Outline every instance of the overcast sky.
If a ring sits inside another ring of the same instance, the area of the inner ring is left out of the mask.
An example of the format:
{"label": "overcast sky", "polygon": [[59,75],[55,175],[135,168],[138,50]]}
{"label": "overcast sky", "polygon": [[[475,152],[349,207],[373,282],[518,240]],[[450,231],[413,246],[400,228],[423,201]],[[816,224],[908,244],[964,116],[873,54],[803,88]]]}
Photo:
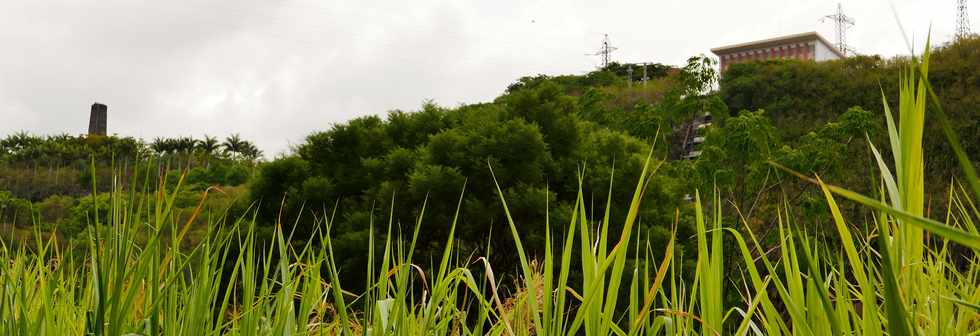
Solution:
{"label": "overcast sky", "polygon": [[[159,136],[225,136],[234,132],[254,141],[271,157],[284,152],[313,132],[358,116],[387,113],[391,109],[416,110],[426,98],[446,106],[492,100],[518,77],[535,74],[580,74],[594,69],[600,60],[584,55],[598,49],[604,33],[618,49],[612,59],[621,62],[658,62],[679,65],[689,56],[705,53],[712,47],[807,31],[818,31],[833,42],[833,24],[819,22],[821,16],[835,12],[837,0],[770,0],[748,1],[717,0],[601,1],[420,1],[207,0],[181,1],[73,0],[4,0],[0,2],[0,137],[20,130],[43,134],[86,132],[90,104],[95,101],[109,104],[108,132],[148,139]],[[848,33],[848,41],[860,54],[907,55],[907,46],[891,9],[920,47],[931,24],[933,40],[948,41],[955,28],[955,0],[843,0],[844,11],[858,22]],[[974,4],[970,21],[980,25],[980,3]]]}

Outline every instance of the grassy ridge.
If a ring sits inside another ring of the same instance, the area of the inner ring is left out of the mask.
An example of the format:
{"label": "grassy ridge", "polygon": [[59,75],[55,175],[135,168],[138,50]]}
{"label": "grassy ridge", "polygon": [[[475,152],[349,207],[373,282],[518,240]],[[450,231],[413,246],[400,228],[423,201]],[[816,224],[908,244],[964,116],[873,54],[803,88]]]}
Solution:
{"label": "grassy ridge", "polygon": [[[201,210],[184,219],[172,213],[176,197],[183,178],[175,188],[112,189],[106,223],[93,216],[84,254],[60,249],[54,240],[37,239],[34,250],[0,248],[0,315],[0,332],[12,335],[65,334],[119,335],[129,333],[148,335],[229,334],[460,335],[717,335],[721,334],[784,335],[858,334],[863,335],[970,335],[980,330],[980,262],[975,252],[980,251],[975,190],[952,184],[949,211],[942,222],[925,218],[923,128],[929,95],[927,53],[919,65],[902,74],[897,124],[885,104],[893,166],[871,145],[881,176],[881,198],[869,198],[812,178],[823,192],[843,248],[831,250],[795,227],[787,204],[782,205],[778,223],[780,244],[772,250],[763,246],[751,230],[723,227],[722,214],[722,199],[716,195],[706,202],[696,194],[696,267],[692,270],[677,262],[675,243],[688,237],[673,236],[665,245],[654,246],[635,230],[645,191],[660,167],[659,161],[648,159],[635,186],[619,235],[611,234],[611,209],[594,217],[580,186],[569,223],[515,223],[499,180],[497,190],[520,261],[519,291],[505,296],[500,287],[506,277],[490,267],[491,250],[474,257],[454,246],[459,203],[440,258],[429,267],[415,264],[414,251],[427,215],[422,210],[408,240],[376,241],[370,229],[367,270],[338,269],[330,233],[335,216],[316,217],[313,234],[326,244],[290,245],[295,223],[280,217],[271,243],[256,240],[254,217],[239,218],[226,227],[216,228],[190,249],[179,246]],[[519,229],[520,225],[545,225],[544,253],[539,260],[526,254]],[[840,214],[837,196],[874,208],[876,216],[868,223],[851,223]],[[340,281],[342,272],[365,272],[365,292],[351,294]],[[725,290],[736,290],[743,301],[727,307],[722,299]],[[386,227],[387,237],[402,229],[396,222],[370,223]],[[550,226],[565,226],[564,236],[551,237]],[[741,270],[742,278],[725,278],[727,268]],[[580,267],[581,279],[569,279],[574,267]],[[610,185],[606,205],[619,192]],[[952,248],[971,249],[971,253],[952,253]],[[726,239],[738,248],[726,251]]]}

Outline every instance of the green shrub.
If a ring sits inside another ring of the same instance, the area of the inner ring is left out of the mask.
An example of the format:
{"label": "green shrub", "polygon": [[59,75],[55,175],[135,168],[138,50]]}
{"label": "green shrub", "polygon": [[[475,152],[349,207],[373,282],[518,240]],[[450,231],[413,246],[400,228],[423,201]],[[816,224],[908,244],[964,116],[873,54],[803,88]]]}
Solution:
{"label": "green shrub", "polygon": [[67,233],[77,233],[83,230],[90,225],[94,226],[97,223],[104,225],[109,225],[111,217],[110,208],[110,199],[111,195],[108,193],[100,193],[94,197],[90,195],[79,198],[75,206],[70,209],[70,219],[65,227],[61,229]]}
{"label": "green shrub", "polygon": [[37,215],[35,210],[30,201],[15,197],[9,192],[0,190],[0,224],[5,224],[23,227],[28,227],[32,225]]}
{"label": "green shrub", "polygon": [[187,173],[186,182],[189,186],[195,190],[203,190],[211,186],[236,186],[244,184],[250,178],[250,169],[244,165],[224,162],[214,163],[206,167],[197,167],[193,168]]}
{"label": "green shrub", "polygon": [[[54,195],[45,199],[41,202],[35,205],[40,215],[40,223],[47,225],[54,225],[48,229],[60,228],[63,233],[69,233],[64,231],[66,228],[64,225],[68,224],[72,216],[72,211],[76,203],[76,199],[70,196]],[[78,230],[68,230],[74,233]]]}

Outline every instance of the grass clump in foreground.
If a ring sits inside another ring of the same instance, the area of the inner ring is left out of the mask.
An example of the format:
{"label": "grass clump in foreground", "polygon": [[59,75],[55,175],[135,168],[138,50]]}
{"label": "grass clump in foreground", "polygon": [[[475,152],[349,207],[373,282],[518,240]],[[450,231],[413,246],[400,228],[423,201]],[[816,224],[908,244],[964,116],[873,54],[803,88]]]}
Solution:
{"label": "grass clump in foreground", "polygon": [[[970,189],[951,187],[949,211],[943,223],[924,217],[922,133],[927,103],[933,95],[927,81],[928,51],[919,64],[903,74],[897,124],[885,105],[893,164],[889,167],[878,149],[870,145],[881,174],[881,197],[870,198],[812,179],[823,190],[842,248],[832,250],[792,227],[787,204],[779,216],[779,247],[765,249],[750,230],[722,227],[721,199],[704,202],[696,196],[697,260],[692,283],[686,281],[673,253],[675,237],[664,246],[653,246],[633,232],[645,189],[659,166],[648,160],[635,189],[620,236],[610,234],[609,212],[592,219],[580,191],[570,223],[549,223],[541,261],[526,255],[515,222],[507,220],[520,258],[522,291],[504,298],[497,289],[500,280],[486,258],[467,258],[454,244],[455,218],[441,258],[428,270],[412,263],[419,224],[408,241],[387,239],[369,252],[364,293],[344,292],[330,239],[331,218],[322,218],[315,233],[324,244],[290,245],[289,222],[276,228],[272,242],[258,242],[252,218],[239,218],[232,227],[218,228],[190,250],[179,245],[198,212],[185,224],[177,222],[172,206],[176,194],[113,190],[108,223],[91,222],[85,252],[62,251],[54,241],[38,239],[33,249],[0,249],[0,333],[12,335],[117,335],[124,334],[161,335],[223,334],[464,335],[747,335],[976,335],[980,329],[980,270],[977,264],[980,239],[975,221],[980,215],[973,202],[980,191],[972,166],[959,150]],[[870,223],[848,223],[840,213],[835,195],[859,202],[876,211]],[[737,288],[743,302],[727,308],[722,299],[725,288]],[[563,236],[551,237],[553,225],[567,225]],[[742,279],[726,279],[726,269],[741,270]],[[572,267],[580,267],[581,281],[571,281]],[[941,122],[946,122],[940,105],[933,104]],[[959,144],[953,133],[946,133],[955,149]],[[393,223],[382,224],[393,238]],[[724,251],[726,239],[738,249]],[[953,253],[953,247],[969,249],[968,253]],[[372,228],[368,244],[376,246]]]}

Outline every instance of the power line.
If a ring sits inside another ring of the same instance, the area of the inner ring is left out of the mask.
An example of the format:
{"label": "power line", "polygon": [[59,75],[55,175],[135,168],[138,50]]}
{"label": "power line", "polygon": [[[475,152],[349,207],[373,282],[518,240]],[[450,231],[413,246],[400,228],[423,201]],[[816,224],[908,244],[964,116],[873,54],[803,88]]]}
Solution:
{"label": "power line", "polygon": [[965,37],[970,34],[970,28],[969,17],[967,7],[967,0],[958,0],[957,12],[956,35],[956,39],[960,39]]}
{"label": "power line", "polygon": [[842,54],[846,55],[850,49],[846,43],[846,30],[855,24],[854,19],[844,14],[841,3],[838,3],[837,12],[834,14],[824,16],[821,20],[822,21],[829,19],[833,21],[835,25],[836,41],[836,47]]}

